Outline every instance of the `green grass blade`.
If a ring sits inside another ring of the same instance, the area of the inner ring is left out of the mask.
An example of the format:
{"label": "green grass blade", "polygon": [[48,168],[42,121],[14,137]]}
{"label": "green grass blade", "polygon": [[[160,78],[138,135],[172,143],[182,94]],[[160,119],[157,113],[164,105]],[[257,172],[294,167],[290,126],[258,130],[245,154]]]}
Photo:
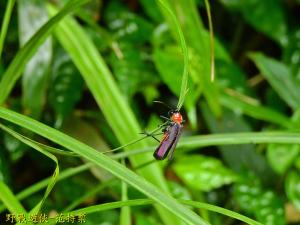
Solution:
{"label": "green grass blade", "polygon": [[180,110],[184,102],[184,100],[188,90],[188,76],[189,66],[188,49],[185,40],[184,36],[177,18],[168,4],[168,2],[164,0],[157,0],[157,1],[169,17],[170,19],[173,23],[179,38],[180,43],[182,50],[184,62],[184,65],[182,78],[181,87],[179,99],[177,106],[177,109]]}
{"label": "green grass blade", "polygon": [[1,62],[1,58],[4,44],[10,20],[10,19],[13,9],[15,2],[15,0],[10,0],[7,2],[7,6],[5,12],[4,18],[2,22],[0,38],[0,60]]}
{"label": "green grass blade", "polygon": [[[190,50],[189,52],[194,53],[194,57],[189,59],[191,60],[190,64],[197,65],[197,74],[201,80],[201,83],[197,81],[197,85],[201,85],[203,88],[203,94],[205,98],[213,112],[217,117],[222,114],[222,110],[219,103],[219,95],[217,87],[212,83],[209,76],[212,65],[210,62],[211,56],[210,58],[209,41],[208,42],[209,36],[202,23],[197,7],[195,0],[164,0],[169,2],[169,4],[173,9],[179,19],[181,29],[183,30],[185,39]],[[169,27],[175,32],[176,28],[170,21],[167,16],[163,13],[167,19]]]}
{"label": "green grass blade", "polygon": [[178,145],[179,148],[189,149],[193,149],[201,147],[212,146],[226,145],[245,144],[251,144],[270,143],[293,144],[300,144],[300,133],[283,131],[282,132],[278,131],[274,131],[272,132],[253,132],[237,133],[221,134],[203,135],[187,137],[182,140]]}
{"label": "green grass blade", "polygon": [[11,91],[19,77],[20,77],[23,70],[26,64],[29,60],[34,54],[37,50],[40,45],[44,42],[51,32],[53,28],[57,25],[60,20],[73,11],[88,1],[89,0],[72,0],[74,1],[69,1],[59,13],[51,19],[43,26],[39,29],[37,33],[31,38],[17,54],[14,59],[10,64],[8,68],[4,74],[0,82],[0,105],[2,105]]}
{"label": "green grass blade", "polygon": [[56,182],[59,172],[58,160],[57,159],[55,156],[41,148],[41,147],[34,142],[30,141],[29,139],[25,138],[21,135],[7,127],[1,124],[0,123],[0,128],[14,137],[25,144],[33,148],[41,153],[55,162],[56,166],[54,172],[52,176],[49,180],[46,190],[42,198],[34,208],[31,212],[33,214],[37,214],[40,210],[43,204],[53,188]]}
{"label": "green grass blade", "polygon": [[59,131],[37,121],[25,116],[7,109],[0,107],[0,118],[18,125],[44,137],[80,155],[87,160],[106,170],[135,188],[168,210],[188,224],[192,224],[207,225],[208,223],[189,209],[185,207],[150,183],[132,171],[103,154],[83,143],[78,141]]}
{"label": "green grass blade", "polygon": [[[76,21],[71,17],[67,17],[55,28],[55,35],[60,43],[70,56],[83,77],[90,91],[101,109],[106,120],[121,144],[122,146],[140,138],[139,134],[141,130],[137,121],[134,115],[119,89],[108,67],[96,47],[86,33]],[[161,169],[156,163],[139,170],[139,173],[160,188],[166,192],[169,192],[166,182]],[[164,222],[169,225],[179,224],[180,222],[173,216],[159,206],[159,205],[155,205],[159,213]],[[145,154],[143,155],[136,155],[129,157],[130,161],[135,167],[144,163],[148,162],[153,159],[152,154]],[[145,148],[150,144],[149,140],[144,140],[146,141],[136,143],[136,148]],[[57,11],[54,7],[49,5],[48,7],[50,14],[54,15]],[[124,150],[127,151],[132,147],[128,147]]]}
{"label": "green grass blade", "polygon": [[[114,209],[126,206],[139,206],[152,204],[154,203],[152,200],[148,199],[136,199],[134,200],[120,201],[101,204],[100,205],[96,205],[84,208],[70,212],[70,213],[75,215],[78,214],[83,213],[87,214]],[[221,214],[241,221],[246,223],[250,225],[262,225],[262,224],[258,222],[240,214],[220,207],[205,203],[188,200],[177,200],[182,203],[196,208],[203,209]],[[52,224],[52,220],[56,220],[51,218],[49,221],[49,224]]]}
{"label": "green grass blade", "polygon": [[[52,177],[49,177],[38,182],[25,189],[17,194],[16,197],[18,200],[22,200],[36,193],[44,188],[46,188],[50,181]],[[60,173],[57,179],[57,181],[63,180],[82,172],[83,172],[91,168],[91,167],[95,165],[92,163],[88,163],[74,168],[70,168],[65,170]],[[6,207],[2,205],[0,207],[0,212],[2,212],[4,211]]]}
{"label": "green grass blade", "polygon": [[[239,144],[258,144],[263,143],[300,144],[300,133],[283,132],[267,132],[259,133],[261,132],[239,133],[221,134],[203,135],[187,137],[182,137],[178,145],[178,154],[184,153],[179,150],[183,149],[184,152],[198,148],[210,146],[226,145]],[[46,187],[49,182],[50,178],[47,178],[27,188],[16,195],[17,199],[21,200],[41,190]],[[60,173],[58,177],[58,181],[65,179],[87,170],[93,166],[93,163],[89,163],[73,168],[66,169]],[[142,154],[146,152],[152,151],[155,146],[151,146],[146,148],[133,150],[129,152],[119,153],[113,156],[113,158],[118,159],[126,157],[132,154]],[[0,205],[0,213],[6,208]],[[79,204],[74,202],[75,206],[70,208],[71,209],[77,206]],[[96,189],[95,187],[95,192],[97,192]]]}
{"label": "green grass blade", "polygon": [[[121,208],[119,223],[121,225],[131,225],[131,208],[129,206],[125,206]],[[122,193],[121,200],[123,201],[127,201],[128,199],[128,189],[127,185],[123,180],[122,182],[121,189]],[[125,162],[123,158],[122,160],[122,164],[125,165]]]}
{"label": "green grass blade", "polygon": [[218,213],[242,221],[250,225],[264,225],[256,221],[245,216],[230,210],[224,208],[209,204],[205,203],[188,200],[178,200],[184,204],[198,208],[202,208],[207,210],[210,211]]}
{"label": "green grass blade", "polygon": [[11,213],[18,214],[24,214],[28,213],[26,211],[21,204],[17,199],[13,193],[6,184],[2,181],[0,181],[0,199],[8,209]]}
{"label": "green grass blade", "polygon": [[209,30],[210,48],[210,67],[211,81],[214,81],[215,77],[215,64],[214,57],[215,59],[214,46],[214,37],[213,26],[212,19],[211,15],[210,4],[208,0],[204,0],[205,3],[207,14],[209,26]]}

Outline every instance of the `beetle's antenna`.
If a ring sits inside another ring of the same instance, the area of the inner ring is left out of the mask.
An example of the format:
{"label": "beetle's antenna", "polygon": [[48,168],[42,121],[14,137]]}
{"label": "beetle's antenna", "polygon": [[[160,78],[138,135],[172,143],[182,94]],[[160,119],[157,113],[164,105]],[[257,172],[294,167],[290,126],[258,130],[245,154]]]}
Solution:
{"label": "beetle's antenna", "polygon": [[152,101],[155,103],[159,103],[165,106],[171,110],[174,110],[172,108],[165,103],[161,101]]}

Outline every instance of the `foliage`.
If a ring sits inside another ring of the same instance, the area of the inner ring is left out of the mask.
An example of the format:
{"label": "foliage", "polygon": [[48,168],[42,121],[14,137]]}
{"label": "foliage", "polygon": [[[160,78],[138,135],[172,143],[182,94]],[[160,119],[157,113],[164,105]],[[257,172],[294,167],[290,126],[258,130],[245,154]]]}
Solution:
{"label": "foliage", "polygon": [[[291,225],[300,223],[300,85],[299,81],[300,71],[300,27],[298,21],[300,1],[258,0],[219,0],[215,1],[197,0],[83,0],[47,1],[37,0],[21,1],[0,1],[1,34],[0,38],[0,221],[4,220],[9,213],[28,216],[38,213],[44,213],[51,216],[46,224],[55,224],[58,215],[86,215],[86,224],[108,224],[137,225],[165,224],[169,225],[192,224],[210,225],[237,224],[236,219],[252,225]],[[153,104],[154,100],[163,101],[172,108],[179,108],[185,119],[183,133],[172,161],[154,161],[152,155],[158,143],[151,136],[161,133],[159,114],[167,115],[168,108],[161,104]],[[211,35],[209,15],[210,8],[214,30],[214,47],[210,42]],[[154,129],[147,135],[141,135],[148,127]],[[211,78],[214,68],[216,76],[212,83]],[[215,55],[215,68],[210,60]]]}

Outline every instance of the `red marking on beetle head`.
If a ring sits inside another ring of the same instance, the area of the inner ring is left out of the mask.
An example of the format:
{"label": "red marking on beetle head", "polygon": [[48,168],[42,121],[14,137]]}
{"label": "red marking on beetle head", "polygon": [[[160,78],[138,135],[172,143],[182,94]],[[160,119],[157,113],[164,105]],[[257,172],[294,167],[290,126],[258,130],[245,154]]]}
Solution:
{"label": "red marking on beetle head", "polygon": [[176,112],[172,114],[171,119],[173,122],[181,124],[183,121],[182,115],[178,112]]}

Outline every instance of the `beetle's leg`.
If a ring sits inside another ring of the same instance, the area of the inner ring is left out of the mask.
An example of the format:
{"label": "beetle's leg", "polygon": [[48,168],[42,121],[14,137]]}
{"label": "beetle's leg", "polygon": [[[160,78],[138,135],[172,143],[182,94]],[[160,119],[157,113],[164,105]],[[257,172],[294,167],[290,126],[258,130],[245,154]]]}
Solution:
{"label": "beetle's leg", "polygon": [[164,134],[162,133],[152,134],[145,131],[140,133],[141,134],[143,134],[147,136],[147,137],[151,137],[157,141],[160,142],[160,140],[159,140],[154,136]]}

